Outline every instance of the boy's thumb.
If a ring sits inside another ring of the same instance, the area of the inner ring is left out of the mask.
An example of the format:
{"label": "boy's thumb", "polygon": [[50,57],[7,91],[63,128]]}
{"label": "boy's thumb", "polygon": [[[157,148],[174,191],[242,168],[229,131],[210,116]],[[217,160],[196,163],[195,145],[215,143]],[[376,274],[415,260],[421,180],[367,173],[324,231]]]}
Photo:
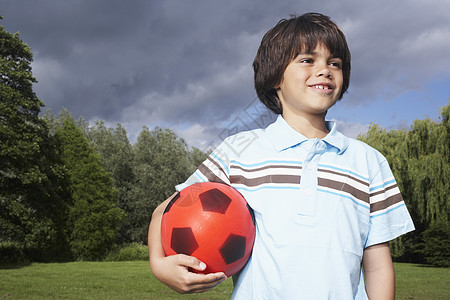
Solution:
{"label": "boy's thumb", "polygon": [[197,258],[195,257],[182,254],[178,254],[177,256],[179,260],[179,264],[195,270],[198,271],[204,271],[207,267],[207,265],[203,262]]}
{"label": "boy's thumb", "polygon": [[197,259],[195,259],[196,261],[191,267],[198,271],[204,271],[206,268],[207,267],[205,263]]}
{"label": "boy's thumb", "polygon": [[198,270],[201,271],[205,270],[207,266],[206,265],[206,264],[200,261],[199,260],[198,266]]}

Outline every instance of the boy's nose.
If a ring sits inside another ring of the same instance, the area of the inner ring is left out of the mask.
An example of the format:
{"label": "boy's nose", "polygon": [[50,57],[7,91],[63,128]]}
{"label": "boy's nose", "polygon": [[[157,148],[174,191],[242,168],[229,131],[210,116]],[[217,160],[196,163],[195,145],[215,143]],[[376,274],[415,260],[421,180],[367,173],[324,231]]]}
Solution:
{"label": "boy's nose", "polygon": [[331,72],[329,68],[328,64],[324,64],[326,65],[319,65],[316,71],[316,76],[318,77],[322,77],[331,78]]}

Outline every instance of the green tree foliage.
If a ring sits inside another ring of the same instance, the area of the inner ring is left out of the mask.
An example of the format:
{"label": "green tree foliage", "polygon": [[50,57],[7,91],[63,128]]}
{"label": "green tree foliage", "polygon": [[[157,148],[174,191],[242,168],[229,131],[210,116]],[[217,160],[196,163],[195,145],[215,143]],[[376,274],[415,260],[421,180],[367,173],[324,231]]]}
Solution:
{"label": "green tree foliage", "polygon": [[113,246],[124,217],[124,211],[115,206],[116,192],[113,187],[111,177],[101,165],[99,156],[89,144],[81,129],[77,127],[73,119],[67,118],[62,121],[62,127],[56,130],[56,136],[61,140],[62,148],[61,157],[66,167],[69,178],[69,184],[72,201],[70,208],[68,220],[69,241],[70,247],[75,258],[80,259],[93,260],[102,258]]}
{"label": "green tree foliage", "polygon": [[450,154],[449,156],[450,135],[448,115],[450,106],[445,106],[442,111],[442,119],[441,123],[437,124],[428,119],[415,121],[407,138],[407,143],[409,151],[408,171],[411,178],[411,183],[409,192],[413,205],[417,211],[418,221],[428,224],[440,220],[447,222],[449,218],[448,214],[449,210],[448,195],[450,188],[449,177],[450,179]]}
{"label": "green tree foliage", "polygon": [[164,130],[158,127],[151,131],[146,127],[144,127],[133,146],[134,158],[134,175],[136,182],[132,190],[132,195],[135,200],[131,208],[130,216],[134,223],[133,226],[135,229],[132,235],[132,240],[138,242],[142,241],[147,242],[147,234],[148,226],[152,213],[156,206],[168,197],[175,192],[174,186],[186,180],[189,175],[194,171],[196,167],[191,159],[191,154],[184,140],[177,137],[175,133],[168,129]]}
{"label": "green tree foliage", "polygon": [[416,262],[425,262],[442,265],[449,265],[448,257],[435,257],[441,253],[448,253],[448,246],[443,247],[450,244],[449,219],[449,209],[448,192],[450,188],[449,180],[450,176],[450,125],[449,120],[450,104],[442,108],[441,117],[441,122],[435,123],[429,119],[417,120],[412,124],[410,130],[395,130],[387,131],[376,125],[372,125],[367,133],[359,138],[377,149],[385,155],[390,164],[406,203],[414,221],[416,228],[415,232],[399,238],[390,243],[394,258]]}
{"label": "green tree foliage", "polygon": [[[126,131],[121,124],[117,124],[115,128],[107,128],[103,121],[97,122],[92,126],[81,119],[75,122],[77,126],[89,140],[90,144],[99,155],[102,167],[111,174],[114,188],[118,191],[115,204],[126,212],[126,216],[121,227],[119,236],[116,241],[118,244],[139,243],[146,243],[148,225],[153,209],[174,192],[174,186],[184,181],[207,156],[207,154],[196,148],[189,149],[184,141],[177,137],[175,133],[168,129],[155,128],[152,132],[145,126],[140,134],[136,143],[132,145],[128,140]],[[66,119],[73,119],[71,115],[67,110],[63,109],[58,118],[47,112],[45,116],[52,132],[56,132],[63,124]]]}
{"label": "green tree foliage", "polygon": [[446,267],[450,267],[450,223],[447,221],[438,220],[432,223],[431,223],[429,227],[423,232],[421,236],[424,242],[422,244],[422,249],[420,249],[421,254],[425,257],[427,263],[432,265]]}
{"label": "green tree foliage", "polygon": [[49,136],[46,124],[38,115],[43,105],[42,101],[38,99],[32,88],[36,81],[31,72],[32,53],[29,47],[19,38],[19,34],[10,34],[0,25],[0,180],[0,252],[4,244],[13,245],[20,245],[17,251],[24,251],[26,257],[36,260],[48,260],[64,254],[65,236],[62,230],[67,207],[64,201],[64,169],[59,160],[57,142]]}
{"label": "green tree foliage", "polygon": [[133,230],[131,209],[134,199],[131,193],[132,188],[135,182],[133,168],[133,154],[132,147],[127,136],[127,132],[121,124],[117,124],[115,128],[107,128],[103,122],[97,122],[93,127],[85,126],[87,136],[92,146],[100,155],[101,162],[106,171],[110,173],[112,177],[114,186],[118,191],[118,196],[116,202],[117,206],[122,209],[127,213],[127,217],[123,223],[121,229],[120,234],[117,241],[119,244],[130,243]]}

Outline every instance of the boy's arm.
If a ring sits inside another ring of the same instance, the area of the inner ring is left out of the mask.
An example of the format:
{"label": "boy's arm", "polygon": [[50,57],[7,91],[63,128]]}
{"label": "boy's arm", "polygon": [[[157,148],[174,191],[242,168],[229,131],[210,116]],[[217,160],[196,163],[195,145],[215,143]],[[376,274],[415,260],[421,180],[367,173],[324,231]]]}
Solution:
{"label": "boy's arm", "polygon": [[388,243],[383,243],[375,245],[369,247],[364,250],[363,261],[363,266],[364,270],[366,291],[369,299],[373,300],[380,299],[386,300],[387,299],[394,299],[395,295],[395,275],[392,260]]}
{"label": "boy's arm", "polygon": [[197,258],[181,254],[166,257],[161,242],[161,221],[163,213],[167,205],[176,194],[175,193],[154,210],[149,227],[148,238],[150,266],[155,277],[169,287],[180,293],[192,293],[208,291],[226,279],[225,273],[198,274],[189,271],[188,268],[192,268],[200,271],[205,269],[206,265]]}

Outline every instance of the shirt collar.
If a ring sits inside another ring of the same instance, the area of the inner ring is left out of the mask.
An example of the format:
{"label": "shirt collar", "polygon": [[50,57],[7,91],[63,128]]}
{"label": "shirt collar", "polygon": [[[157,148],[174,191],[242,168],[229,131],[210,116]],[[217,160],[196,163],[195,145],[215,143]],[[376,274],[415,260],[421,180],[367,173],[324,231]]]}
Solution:
{"label": "shirt collar", "polygon": [[349,144],[349,138],[344,135],[337,130],[337,126],[336,122],[330,121],[326,121],[326,125],[327,127],[330,131],[327,136],[323,139],[323,141],[332,146],[338,149],[338,154],[342,154],[347,148]]}
{"label": "shirt collar", "polygon": [[[308,140],[308,138],[298,132],[289,125],[280,114],[276,121],[267,127],[266,131],[271,142],[276,150],[280,152],[287,149],[300,144]],[[326,125],[329,130],[330,131],[326,137],[321,139],[329,145],[334,147],[338,149],[338,155],[344,152],[348,146],[349,141],[347,137],[340,133],[337,129],[336,123],[331,121],[326,121]]]}

